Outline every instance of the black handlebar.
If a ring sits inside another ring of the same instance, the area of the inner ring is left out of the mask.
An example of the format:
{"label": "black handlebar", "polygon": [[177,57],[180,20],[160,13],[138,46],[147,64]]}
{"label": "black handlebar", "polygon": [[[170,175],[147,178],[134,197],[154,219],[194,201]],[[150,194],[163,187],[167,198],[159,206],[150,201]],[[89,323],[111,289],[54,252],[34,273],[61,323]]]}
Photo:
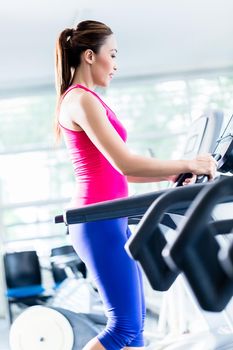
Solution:
{"label": "black handlebar", "polygon": [[230,176],[204,187],[202,192],[197,196],[186,214],[186,217],[177,231],[177,238],[170,249],[167,253],[178,268],[184,273],[198,300],[202,308],[208,311],[222,311],[232,296],[233,292],[233,263],[229,260],[227,266],[231,265],[231,276],[229,276],[224,266],[226,259],[223,264],[219,258],[219,254],[221,251],[221,246],[216,238],[216,234],[222,234],[231,233],[233,226],[233,220],[230,219],[214,224],[210,221],[211,215],[214,208],[217,204],[227,202],[233,202],[233,177]]}
{"label": "black handlebar", "polygon": [[[100,203],[88,205],[84,207],[73,209],[66,210],[63,215],[59,215],[55,217],[55,223],[60,223],[65,222],[66,226],[67,225],[100,220],[118,218],[126,217],[131,218],[137,217],[144,214],[151,204],[158,198],[162,195],[169,192],[174,192],[174,194],[178,199],[181,191],[183,191],[183,187],[175,188],[166,189],[145,194],[134,196],[127,198],[115,200],[107,201]],[[171,213],[182,215],[187,208],[187,203],[182,203],[178,201],[175,206],[171,209]],[[195,191],[198,193],[203,188],[204,184],[199,184],[197,185],[187,187],[195,187]]]}
{"label": "black handlebar", "polygon": [[[191,173],[184,173],[179,175],[175,182],[175,185],[173,186],[177,187],[182,186],[184,181],[188,178],[190,178],[194,175]],[[196,180],[195,183],[205,183],[209,181],[209,177],[206,175],[198,175]],[[221,158],[221,155],[219,154],[212,154],[213,158],[218,162]]]}
{"label": "black handlebar", "polygon": [[[139,261],[153,289],[160,291],[164,291],[168,289],[181,271],[185,274],[201,305],[205,310],[212,311],[221,311],[229,300],[233,292],[233,260],[232,262],[232,274],[231,279],[226,273],[218,258],[218,254],[220,247],[215,236],[219,234],[227,234],[231,232],[233,223],[232,219],[224,220],[220,222],[213,222],[211,219],[212,210],[218,202],[224,203],[233,202],[233,177],[224,177],[226,178],[202,186],[202,191],[195,191],[200,185],[180,187],[180,191],[177,190],[166,193],[156,200],[147,211],[140,223],[135,234],[131,236],[125,246],[127,251],[132,258]],[[166,236],[161,230],[160,225],[163,214],[170,210],[178,204],[180,206],[182,202],[186,204],[186,208],[188,208],[187,201],[191,205],[176,232],[176,239],[171,243],[166,240]],[[232,260],[233,258],[233,247],[230,251]]]}

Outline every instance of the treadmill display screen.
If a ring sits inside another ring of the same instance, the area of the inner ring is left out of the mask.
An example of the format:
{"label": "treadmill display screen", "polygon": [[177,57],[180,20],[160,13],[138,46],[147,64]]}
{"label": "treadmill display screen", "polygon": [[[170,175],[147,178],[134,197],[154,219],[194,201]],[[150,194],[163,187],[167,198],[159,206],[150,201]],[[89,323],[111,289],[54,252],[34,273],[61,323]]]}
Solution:
{"label": "treadmill display screen", "polygon": [[[185,154],[193,153],[197,147],[195,147],[197,142],[198,136],[197,134],[196,134],[192,136],[188,141],[186,145]],[[198,146],[199,148],[199,145]],[[197,150],[198,152],[198,149]]]}
{"label": "treadmill display screen", "polygon": [[214,154],[220,154],[221,158],[218,163],[218,171],[224,173],[229,172],[233,173],[233,116],[232,116],[229,121],[222,135],[218,141],[216,147],[214,151]]}
{"label": "treadmill display screen", "polygon": [[221,139],[217,145],[215,149],[214,153],[224,155],[226,152],[228,148],[231,141],[232,141],[232,138],[233,134],[231,137],[230,133],[228,136],[221,138]]}

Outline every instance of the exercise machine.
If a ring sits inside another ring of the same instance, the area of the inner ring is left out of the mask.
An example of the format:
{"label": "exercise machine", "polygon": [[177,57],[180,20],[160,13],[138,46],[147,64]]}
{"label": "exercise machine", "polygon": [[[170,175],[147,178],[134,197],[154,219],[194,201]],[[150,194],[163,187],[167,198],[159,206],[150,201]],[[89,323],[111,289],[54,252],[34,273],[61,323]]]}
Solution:
{"label": "exercise machine", "polygon": [[[168,192],[156,200],[148,210],[140,223],[134,236],[129,239],[126,249],[133,258],[139,261],[145,272],[153,289],[166,291],[173,296],[173,303],[178,304],[181,310],[180,300],[185,299],[188,294],[189,303],[183,306],[183,315],[192,304],[193,312],[197,314],[196,321],[205,327],[205,332],[196,332],[193,338],[190,333],[186,323],[182,320],[184,337],[171,338],[176,345],[171,346],[171,339],[162,342],[166,349],[186,349],[195,345],[199,349],[231,349],[233,345],[233,321],[230,317],[233,312],[231,303],[226,310],[220,314],[211,314],[200,310],[192,294],[194,293],[201,307],[209,311],[222,311],[232,297],[232,278],[228,275],[231,271],[231,258],[232,246],[228,245],[229,254],[226,254],[226,249],[220,249],[221,246],[226,247],[226,234],[231,233],[233,216],[231,209],[229,218],[218,221],[213,221],[210,214],[217,202],[233,203],[233,180],[232,176],[217,180],[212,184],[206,184],[202,191],[197,195],[177,229],[170,238],[162,231],[159,224],[164,214],[175,206],[180,207],[181,203],[185,203],[193,197],[194,186],[189,186],[179,193],[179,197],[174,193]],[[225,173],[233,171],[233,118],[231,118],[222,136],[218,140],[214,151],[221,155],[218,170]],[[191,286],[191,291],[182,277],[177,277],[182,271]],[[226,325],[227,331],[220,333],[219,329]],[[175,285],[178,295],[170,292],[174,290],[174,282],[177,278]],[[194,206],[195,209],[189,220],[189,213]],[[218,254],[226,257],[219,261]],[[203,343],[203,337],[208,340]],[[203,218],[208,221],[203,223]]]}

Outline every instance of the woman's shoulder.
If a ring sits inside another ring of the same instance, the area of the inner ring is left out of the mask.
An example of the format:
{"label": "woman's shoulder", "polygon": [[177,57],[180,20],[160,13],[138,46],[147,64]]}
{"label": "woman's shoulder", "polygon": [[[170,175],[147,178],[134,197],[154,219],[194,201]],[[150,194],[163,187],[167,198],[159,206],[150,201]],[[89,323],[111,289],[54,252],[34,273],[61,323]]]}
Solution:
{"label": "woman's shoulder", "polygon": [[73,116],[72,119],[76,116],[79,115],[80,117],[86,115],[93,115],[93,111],[95,111],[95,113],[99,114],[98,112],[102,113],[104,112],[105,114],[105,107],[101,101],[96,94],[91,92],[90,90],[86,90],[77,88],[73,88],[73,89],[69,91],[69,93],[64,96],[61,110],[67,114],[71,116]]}
{"label": "woman's shoulder", "polygon": [[68,103],[68,104],[73,102],[74,101],[79,101],[82,96],[89,93],[87,91],[74,86],[75,87],[72,87],[68,88],[66,92],[65,92],[62,100],[64,103]]}
{"label": "woman's shoulder", "polygon": [[96,93],[92,92],[91,90],[79,88],[78,86],[76,87],[74,87],[67,92],[63,100],[67,102],[67,103],[71,103],[76,102],[74,103],[80,102],[78,103],[82,104],[97,103],[101,102],[101,100]]}

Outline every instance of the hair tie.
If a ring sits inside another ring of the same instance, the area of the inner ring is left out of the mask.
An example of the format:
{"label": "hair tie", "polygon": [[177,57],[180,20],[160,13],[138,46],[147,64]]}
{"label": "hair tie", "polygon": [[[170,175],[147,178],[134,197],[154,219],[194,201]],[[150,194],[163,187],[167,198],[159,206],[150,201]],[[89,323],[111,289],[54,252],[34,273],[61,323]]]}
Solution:
{"label": "hair tie", "polygon": [[66,41],[69,42],[72,37],[74,33],[74,29],[71,29],[67,30],[67,31],[66,35],[67,33]]}

